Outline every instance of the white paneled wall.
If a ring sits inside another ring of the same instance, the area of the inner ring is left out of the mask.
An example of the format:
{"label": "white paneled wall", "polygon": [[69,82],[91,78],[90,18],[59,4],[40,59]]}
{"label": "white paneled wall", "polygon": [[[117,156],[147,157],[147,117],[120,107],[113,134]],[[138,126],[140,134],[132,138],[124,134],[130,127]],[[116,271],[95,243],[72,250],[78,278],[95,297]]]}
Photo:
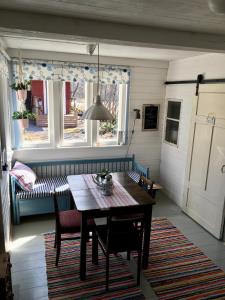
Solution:
{"label": "white paneled wall", "polygon": [[[168,63],[164,61],[157,61],[130,59],[107,57],[101,57],[101,63],[115,64],[129,66],[131,70],[131,79],[129,95],[129,134],[131,132],[135,115],[133,111],[134,107],[142,111],[142,104],[160,104],[160,118],[158,131],[149,131],[141,132],[142,120],[136,120],[135,131],[129,153],[135,154],[138,161],[150,167],[151,177],[155,179],[159,178],[159,169],[161,148],[162,130],[162,119],[164,107],[165,91],[164,83],[166,79],[168,67]],[[96,157],[108,157],[125,156],[127,150],[127,146],[118,146],[114,147],[110,147],[82,148],[84,149],[76,148],[51,149],[19,150],[14,151],[14,158],[21,160],[67,159],[72,158],[76,159]],[[27,58],[50,59],[66,60],[71,61],[86,62],[96,60],[96,58],[85,56],[59,53],[55,53],[36,51],[27,51],[23,50],[23,56]],[[9,52],[12,57],[18,55],[12,48]]]}
{"label": "white paneled wall", "polygon": [[[182,205],[184,189],[185,176],[188,160],[187,162],[187,157],[189,142],[189,131],[191,122],[192,110],[192,106],[195,100],[195,84],[180,85],[168,85],[166,88],[166,98],[173,98],[182,99],[181,117],[179,135],[179,146],[175,147],[162,142],[162,149],[160,171],[160,179],[164,189],[173,201],[174,200],[178,205]],[[203,55],[176,61],[170,62],[169,66],[167,79],[168,81],[177,80],[185,80],[196,79],[198,74],[204,74],[206,79],[215,78],[225,78],[225,54],[206,54]]]}

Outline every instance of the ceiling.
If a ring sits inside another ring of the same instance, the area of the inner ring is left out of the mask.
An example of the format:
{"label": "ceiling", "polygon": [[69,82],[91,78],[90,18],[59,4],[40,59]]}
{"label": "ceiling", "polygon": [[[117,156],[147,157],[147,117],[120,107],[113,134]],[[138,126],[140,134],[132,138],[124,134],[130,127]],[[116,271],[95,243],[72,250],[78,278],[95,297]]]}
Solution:
{"label": "ceiling", "polygon": [[206,0],[121,0],[38,0],[0,0],[0,8],[34,12],[46,13],[54,15],[70,16],[89,19],[110,21],[120,23],[141,25],[145,25],[153,27],[194,32],[221,34],[225,34],[225,16],[216,14],[210,11]]}
{"label": "ceiling", "polygon": [[[159,49],[155,48],[139,47],[120,45],[104,44],[100,44],[100,55],[105,56],[120,57],[142,59],[163,60],[168,61],[175,60],[203,54],[201,52],[193,51],[187,51],[167,49]],[[87,49],[87,44],[78,42],[61,40],[33,38],[29,37],[21,36],[5,36],[7,35],[1,37],[4,43],[7,48],[20,49],[32,50],[51,51],[69,53],[84,54],[88,54]]]}
{"label": "ceiling", "polygon": [[72,53],[87,54],[85,42],[101,42],[101,55],[108,56],[146,59],[163,60],[169,61],[203,54],[199,51],[225,53],[225,14],[215,14],[209,9],[208,2],[217,0],[114,0],[0,0],[0,35],[4,39],[6,47],[16,49],[40,50]]}

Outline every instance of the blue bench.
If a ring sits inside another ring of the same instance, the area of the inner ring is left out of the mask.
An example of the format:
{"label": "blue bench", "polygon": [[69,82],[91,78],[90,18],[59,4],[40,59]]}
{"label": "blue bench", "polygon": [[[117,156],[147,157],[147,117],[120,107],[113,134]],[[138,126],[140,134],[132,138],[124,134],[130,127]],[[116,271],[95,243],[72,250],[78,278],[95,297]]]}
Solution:
{"label": "blue bench", "polygon": [[117,172],[128,171],[130,176],[138,183],[141,174],[149,179],[149,168],[143,166],[135,161],[135,155],[131,157],[124,157],[100,159],[71,160],[65,161],[23,162],[35,171],[37,178],[32,192],[25,192],[17,185],[15,179],[11,175],[11,191],[13,214],[13,224],[20,224],[20,217],[24,216],[42,214],[54,212],[53,197],[52,193],[54,188],[58,196],[59,200],[60,209],[66,210],[70,208],[70,193],[67,181],[67,175],[99,173],[103,168],[108,169],[112,172]]}

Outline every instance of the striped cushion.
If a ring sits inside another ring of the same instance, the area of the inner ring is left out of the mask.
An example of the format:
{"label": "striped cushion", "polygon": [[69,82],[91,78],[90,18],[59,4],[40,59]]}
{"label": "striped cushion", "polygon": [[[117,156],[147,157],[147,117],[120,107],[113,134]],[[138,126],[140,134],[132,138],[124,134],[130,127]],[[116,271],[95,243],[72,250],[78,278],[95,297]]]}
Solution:
{"label": "striped cushion", "polygon": [[138,183],[140,180],[140,174],[134,171],[130,171],[127,173],[129,177],[131,177],[134,181]]}
{"label": "striped cushion", "polygon": [[26,199],[35,198],[46,197],[51,196],[55,188],[57,194],[60,195],[68,195],[69,193],[69,188],[66,176],[61,176],[61,177],[41,178],[37,179],[35,183],[31,192],[26,192],[22,190],[21,190],[19,186],[17,188],[16,198],[19,199]]}

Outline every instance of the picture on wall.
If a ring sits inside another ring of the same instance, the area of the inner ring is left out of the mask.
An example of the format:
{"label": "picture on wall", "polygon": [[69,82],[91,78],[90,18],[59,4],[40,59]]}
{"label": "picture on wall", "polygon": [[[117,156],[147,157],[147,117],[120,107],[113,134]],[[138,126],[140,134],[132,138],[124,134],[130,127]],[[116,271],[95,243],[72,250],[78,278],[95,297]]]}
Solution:
{"label": "picture on wall", "polygon": [[151,130],[158,130],[158,125],[159,111],[160,105],[152,104],[144,104],[142,110],[142,131]]}

